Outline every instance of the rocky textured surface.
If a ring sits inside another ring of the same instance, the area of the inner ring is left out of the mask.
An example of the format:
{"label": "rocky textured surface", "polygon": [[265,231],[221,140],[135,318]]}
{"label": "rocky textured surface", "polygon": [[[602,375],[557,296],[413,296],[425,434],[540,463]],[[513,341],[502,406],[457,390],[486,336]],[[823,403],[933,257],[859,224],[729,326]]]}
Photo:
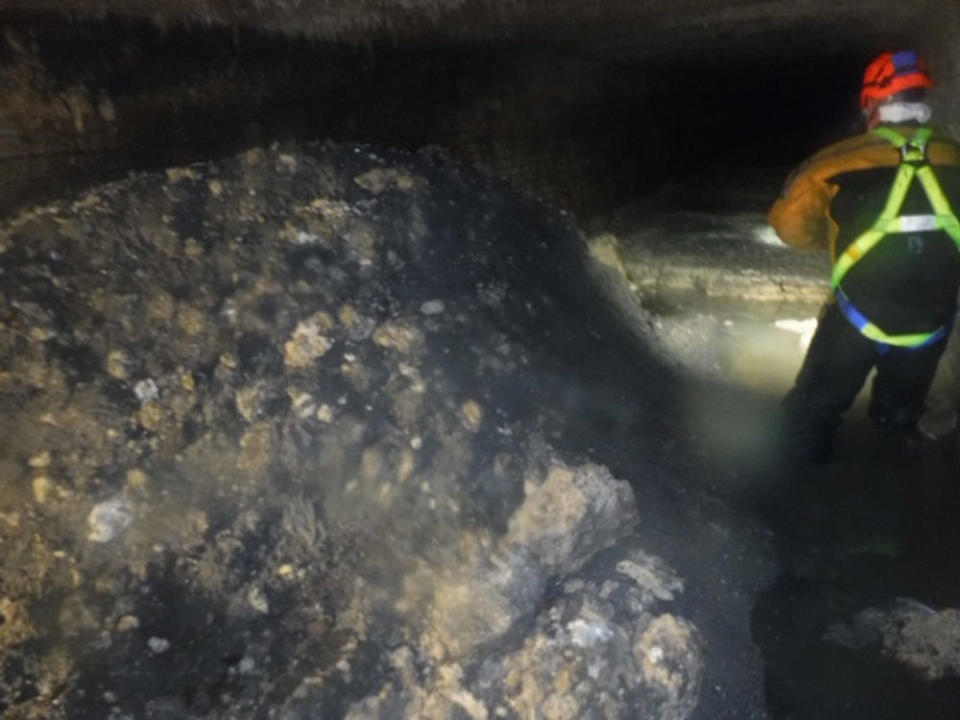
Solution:
{"label": "rocky textured surface", "polygon": [[574,449],[642,426],[644,416],[664,428],[652,391],[639,418],[608,409],[602,387],[617,362],[656,373],[602,306],[584,305],[585,255],[572,224],[487,178],[459,169],[434,152],[418,156],[327,144],[251,151],[221,162],[138,175],[16,216],[0,234],[0,703],[4,718],[436,717],[575,718],[688,717],[697,703],[703,668],[700,633],[675,605],[685,583],[671,568],[636,546],[637,509],[629,485],[579,458]]}
{"label": "rocky textured surface", "polygon": [[403,647],[391,657],[393,675],[378,694],[354,705],[346,717],[350,720],[398,717],[440,719],[456,716],[456,711],[469,718],[542,718],[546,720],[636,717],[685,718],[696,708],[702,672],[702,650],[698,633],[689,622],[662,610],[683,588],[683,583],[669,568],[641,551],[620,549],[600,562],[588,575],[569,577],[539,613],[532,628],[507,638],[466,677],[461,665],[447,663],[422,678],[416,671],[415,653]]}
{"label": "rocky textured surface", "polygon": [[904,664],[923,677],[930,681],[949,676],[960,676],[960,610],[949,608],[938,611],[917,601],[900,598],[884,607],[863,609],[849,625],[837,624],[828,629],[827,639],[848,647],[878,650]]}

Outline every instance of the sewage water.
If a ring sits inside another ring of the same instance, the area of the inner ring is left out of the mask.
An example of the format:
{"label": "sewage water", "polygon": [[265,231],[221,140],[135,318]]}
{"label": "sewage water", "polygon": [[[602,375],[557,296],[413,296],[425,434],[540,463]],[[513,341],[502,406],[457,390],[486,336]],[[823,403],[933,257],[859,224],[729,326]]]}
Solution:
{"label": "sewage water", "polygon": [[[755,245],[768,237],[756,216],[697,214],[650,215],[622,239],[625,270],[651,319],[661,352],[696,379],[685,397],[692,440],[707,467],[717,470],[713,489],[760,516],[772,534],[779,570],[773,583],[756,598],[752,615],[752,636],[763,654],[767,711],[772,718],[955,718],[960,716],[960,645],[916,639],[922,625],[938,638],[960,638],[960,622],[950,609],[960,606],[960,575],[954,567],[960,544],[957,442],[951,435],[918,446],[880,432],[866,417],[870,379],[846,417],[833,459],[827,465],[805,468],[766,464],[764,452],[769,445],[779,400],[791,387],[816,325],[817,306],[809,301],[824,284],[810,261],[772,243],[760,250]],[[766,292],[752,264],[768,264],[772,253],[779,272],[768,275]],[[793,267],[801,280],[792,294],[779,279]],[[704,268],[703,249],[710,249],[715,266]]]}

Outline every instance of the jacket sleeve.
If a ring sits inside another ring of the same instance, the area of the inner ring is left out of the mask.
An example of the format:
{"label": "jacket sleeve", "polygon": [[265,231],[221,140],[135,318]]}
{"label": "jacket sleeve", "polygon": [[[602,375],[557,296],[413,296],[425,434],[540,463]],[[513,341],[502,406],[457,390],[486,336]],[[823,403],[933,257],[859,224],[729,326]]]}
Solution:
{"label": "jacket sleeve", "polygon": [[767,218],[777,234],[784,243],[798,249],[814,251],[830,249],[833,238],[836,234],[836,225],[829,213],[830,202],[835,192],[826,182],[816,177],[802,166],[788,181],[783,192],[773,205]]}

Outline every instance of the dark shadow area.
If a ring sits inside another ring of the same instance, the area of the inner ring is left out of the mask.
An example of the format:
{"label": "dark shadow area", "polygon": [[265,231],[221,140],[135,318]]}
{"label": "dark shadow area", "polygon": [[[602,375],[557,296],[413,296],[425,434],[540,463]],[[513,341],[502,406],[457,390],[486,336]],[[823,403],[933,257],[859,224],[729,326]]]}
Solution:
{"label": "dark shadow area", "polygon": [[[437,144],[583,216],[621,206],[670,183],[680,183],[714,160],[733,157],[738,163],[787,167],[828,138],[844,133],[856,116],[855,93],[857,73],[873,45],[849,45],[820,54],[806,51],[787,57],[755,44],[638,57],[568,44],[492,42],[350,45],[293,38],[236,28],[157,26],[114,18],[65,22],[59,17],[8,12],[0,16],[6,31],[0,47],[0,89],[6,98],[0,118],[0,165],[6,177],[0,192],[0,204],[7,208],[130,171],[221,157],[260,143],[321,138],[375,143],[408,149]],[[816,27],[777,38],[799,49],[817,47]]]}
{"label": "dark shadow area", "polygon": [[960,602],[960,582],[954,568],[960,545],[956,516],[959,511],[957,442],[952,436],[917,449],[869,424],[861,407],[855,407],[842,431],[834,460],[820,467],[782,467],[758,493],[760,512],[775,533],[781,575],[757,599],[752,615],[753,636],[764,654],[767,708],[774,718],[955,718],[960,707],[960,681],[938,663],[951,663],[953,654],[941,644],[953,631],[947,616]]}

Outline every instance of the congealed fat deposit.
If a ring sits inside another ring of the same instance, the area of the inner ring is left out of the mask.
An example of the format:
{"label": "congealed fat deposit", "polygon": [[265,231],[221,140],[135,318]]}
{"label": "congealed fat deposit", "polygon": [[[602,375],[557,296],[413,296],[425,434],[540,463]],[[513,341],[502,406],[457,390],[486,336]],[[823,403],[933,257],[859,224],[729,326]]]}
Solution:
{"label": "congealed fat deposit", "polygon": [[233,159],[132,177],[16,216],[0,232],[0,578],[0,712],[11,718],[267,717],[436,718],[604,717],[687,717],[698,701],[703,666],[701,633],[675,606],[685,584],[668,564],[643,550],[632,488],[604,468],[558,446],[566,426],[588,423],[576,362],[590,361],[591,330],[566,292],[584,279],[578,236],[570,223],[491,179],[456,167],[436,154],[413,155],[329,144],[252,150]]}

